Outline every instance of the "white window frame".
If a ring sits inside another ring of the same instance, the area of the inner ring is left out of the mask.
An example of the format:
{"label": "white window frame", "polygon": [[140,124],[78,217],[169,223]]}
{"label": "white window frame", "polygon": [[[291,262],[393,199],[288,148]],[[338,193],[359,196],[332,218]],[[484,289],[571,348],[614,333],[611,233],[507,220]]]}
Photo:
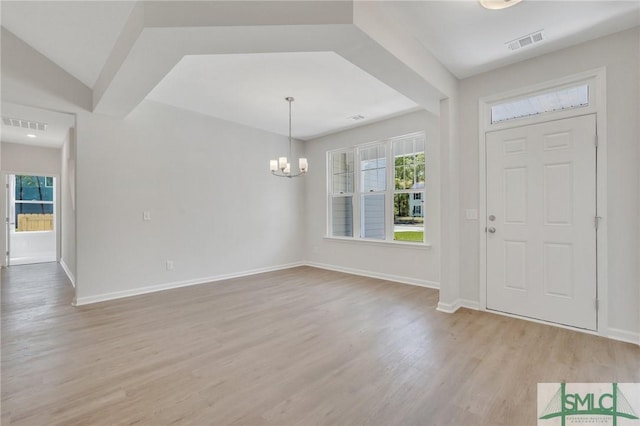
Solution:
{"label": "white window frame", "polygon": [[[582,115],[592,114],[597,112],[596,98],[597,96],[597,80],[596,76],[585,74],[581,74],[570,78],[558,80],[553,83],[532,86],[523,90],[516,90],[508,92],[492,97],[484,98],[480,100],[480,109],[481,113],[480,127],[484,132],[492,131],[544,122],[551,120],[557,120]],[[511,101],[574,87],[585,84],[588,85],[588,105],[556,111],[549,111],[529,116],[510,119],[494,123],[492,123],[491,108],[496,105]]]}
{"label": "white window frame", "polygon": [[[394,240],[394,204],[395,186],[394,182],[395,164],[393,157],[393,145],[394,141],[420,136],[424,139],[425,165],[425,175],[427,170],[426,159],[427,143],[425,131],[417,132],[343,148],[327,151],[326,171],[327,181],[327,204],[326,212],[327,216],[325,238],[327,239],[361,243],[382,244],[388,244],[411,248],[419,248],[432,247],[427,241],[426,221],[424,227],[423,242],[402,241]],[[359,160],[361,151],[380,144],[384,144],[385,158],[385,178],[386,186],[385,191],[380,191],[375,194],[385,194],[385,239],[380,239],[365,238],[361,237],[362,198],[365,194],[361,190],[361,173]],[[333,188],[333,155],[348,151],[352,151],[354,160],[354,171],[353,192],[347,195],[352,196],[353,210],[353,237],[333,236],[332,212]],[[425,203],[421,208],[426,214],[426,174],[425,176],[425,187],[420,191],[411,190],[412,193],[420,192]],[[399,192],[407,192],[405,189]]]}
{"label": "white window frame", "polygon": [[[489,107],[490,118],[491,124],[497,124],[541,115],[542,114],[556,113],[562,111],[566,111],[584,108],[587,108],[590,104],[590,97],[592,85],[588,81],[563,85],[550,90],[546,90],[528,94],[524,96],[513,98],[499,102],[493,102]],[[524,101],[543,95],[550,95],[570,89],[580,88],[581,87],[586,87],[587,99],[585,104],[572,105],[564,108],[552,109],[545,111],[536,112],[531,114],[512,117],[503,119],[504,120],[493,121],[493,108],[495,107],[520,101]]]}
{"label": "white window frame", "polygon": [[[355,181],[354,191],[357,195],[357,201],[353,207],[357,207],[357,211],[354,208],[354,218],[357,212],[358,219],[357,237],[363,240],[370,241],[389,241],[389,210],[388,206],[389,202],[388,196],[389,188],[389,148],[387,139],[357,146],[355,149],[355,168],[357,172],[357,177]],[[362,173],[360,156],[363,151],[377,146],[382,146],[384,152],[385,164],[385,189],[382,191],[377,191],[363,192],[361,179]],[[362,201],[364,197],[373,195],[384,195],[385,199],[384,208],[384,239],[372,238],[367,238],[362,236],[362,223],[364,211]],[[356,234],[354,231],[354,239]]]}
{"label": "white window frame", "polygon": [[[423,138],[423,152],[425,156],[425,185],[421,190],[411,189],[395,189],[395,158],[393,152],[393,146],[396,141],[401,141],[405,139],[409,139],[415,136],[421,136],[421,133],[411,135],[407,135],[400,137],[396,137],[389,140],[389,156],[393,169],[393,170],[389,175],[389,183],[391,186],[391,196],[390,205],[391,209],[390,214],[391,215],[390,222],[391,229],[395,228],[394,217],[394,206],[396,194],[410,194],[410,196],[417,194],[421,194],[421,209],[424,217],[426,198],[426,138],[424,134],[422,134]],[[422,243],[425,243],[426,239],[426,224],[423,220],[423,239]],[[394,232],[391,232],[391,239],[396,242]],[[405,243],[416,244],[416,242],[412,242],[404,241]]]}
{"label": "white window frame", "polygon": [[352,237],[345,236],[333,237],[334,238],[345,238],[350,239],[355,237],[357,231],[356,228],[356,222],[359,222],[356,217],[356,200],[357,196],[356,189],[356,181],[358,173],[356,169],[356,151],[352,148],[344,148],[327,152],[327,179],[328,191],[327,204],[328,208],[327,213],[327,224],[326,235],[331,236],[333,232],[333,217],[332,212],[333,200],[336,196],[333,186],[333,155],[343,153],[351,153],[353,160],[353,170],[352,185],[351,192],[340,192],[338,197],[343,198],[351,197],[352,203]]}

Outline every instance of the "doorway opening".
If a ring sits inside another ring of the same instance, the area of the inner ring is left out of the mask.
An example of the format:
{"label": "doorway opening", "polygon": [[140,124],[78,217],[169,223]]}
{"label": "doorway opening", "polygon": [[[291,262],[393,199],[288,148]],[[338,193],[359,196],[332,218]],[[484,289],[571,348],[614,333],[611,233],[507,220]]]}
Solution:
{"label": "doorway opening", "polygon": [[6,176],[7,202],[7,233],[7,265],[21,265],[57,261],[56,191],[57,181],[55,176],[23,174],[10,174]]}

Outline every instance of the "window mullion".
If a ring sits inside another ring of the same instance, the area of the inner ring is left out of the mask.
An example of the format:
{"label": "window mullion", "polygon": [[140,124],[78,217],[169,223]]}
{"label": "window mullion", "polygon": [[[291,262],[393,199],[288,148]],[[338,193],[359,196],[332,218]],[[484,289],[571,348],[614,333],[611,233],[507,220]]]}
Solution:
{"label": "window mullion", "polygon": [[386,169],[385,214],[385,241],[394,241],[394,200],[393,193],[395,189],[395,162],[393,156],[392,140],[387,140],[385,143],[386,163]]}
{"label": "window mullion", "polygon": [[352,198],[353,208],[353,238],[361,238],[361,196],[362,198],[361,189],[360,152],[361,148],[356,148],[353,153],[354,157],[353,173],[354,195]]}
{"label": "window mullion", "polygon": [[15,200],[15,203],[18,204],[54,204],[54,202],[53,201],[49,201],[29,200]]}
{"label": "window mullion", "polygon": [[333,157],[336,153],[327,152],[327,165],[326,169],[327,183],[327,198],[326,213],[327,217],[326,222],[326,231],[324,235],[333,236],[333,161],[334,163]]}

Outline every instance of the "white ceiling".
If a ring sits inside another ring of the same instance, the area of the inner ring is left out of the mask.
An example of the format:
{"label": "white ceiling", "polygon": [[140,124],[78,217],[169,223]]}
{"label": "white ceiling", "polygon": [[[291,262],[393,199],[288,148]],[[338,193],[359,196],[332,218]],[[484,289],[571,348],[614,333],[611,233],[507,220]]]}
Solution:
{"label": "white ceiling", "polygon": [[[306,138],[366,123],[415,108],[415,104],[338,55],[330,52],[270,54],[186,56],[149,95],[150,99],[286,135],[287,115],[285,96],[297,97],[293,105],[293,132],[295,137]],[[376,4],[392,19],[429,50],[457,77],[463,78],[628,28],[640,25],[640,1],[601,0],[547,1],[526,0],[511,8],[495,11],[484,10],[475,0],[443,1],[380,1]],[[93,87],[109,55],[133,8],[134,1],[13,1],[2,0],[1,5],[3,26],[88,86]],[[511,53],[505,42],[544,28],[544,41]],[[350,123],[346,117],[362,114],[367,119]],[[196,3],[185,2],[180,7],[187,8]]]}
{"label": "white ceiling", "polygon": [[[501,10],[486,10],[476,1],[389,1],[380,3],[388,16],[392,16],[408,31],[427,48],[458,78],[464,78],[599,37],[640,25],[640,1],[604,0],[582,1],[578,0],[564,1],[525,0],[514,6]],[[512,52],[505,43],[539,30],[544,30],[544,41]]]}
{"label": "white ceiling", "polygon": [[123,27],[133,8],[135,2],[131,1],[6,1],[2,0],[0,6],[2,10],[2,25],[32,47],[47,57],[87,86],[93,87]]}
{"label": "white ceiling", "polygon": [[[324,134],[374,121],[418,108],[417,104],[379,81],[370,75],[333,52],[299,52],[295,53],[276,53],[185,56],[146,98],[148,99],[275,133],[284,135],[288,134],[288,104],[283,98],[292,96],[296,99],[292,104],[292,133],[294,137],[305,140]],[[365,119],[355,121],[349,117],[360,115]]]}
{"label": "white ceiling", "polygon": [[[75,119],[73,115],[67,114],[3,102],[2,105],[2,117],[27,120],[47,124],[47,131],[41,131],[15,127],[6,125],[2,122],[0,138],[3,142],[18,143],[45,147],[50,148],[61,148],[68,136],[69,128],[74,127],[75,123]],[[37,136],[34,138],[28,137],[27,134],[31,134]]]}

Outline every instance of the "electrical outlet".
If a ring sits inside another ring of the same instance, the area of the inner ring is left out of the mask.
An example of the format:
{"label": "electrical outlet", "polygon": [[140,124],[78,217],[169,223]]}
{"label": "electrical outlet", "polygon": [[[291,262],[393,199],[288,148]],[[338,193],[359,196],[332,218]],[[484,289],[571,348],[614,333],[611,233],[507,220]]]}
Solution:
{"label": "electrical outlet", "polygon": [[173,270],[174,268],[174,262],[170,260],[167,260],[166,263],[166,269],[169,270]]}
{"label": "electrical outlet", "polygon": [[149,211],[143,211],[143,220],[146,221],[150,221],[151,219],[151,212]]}

